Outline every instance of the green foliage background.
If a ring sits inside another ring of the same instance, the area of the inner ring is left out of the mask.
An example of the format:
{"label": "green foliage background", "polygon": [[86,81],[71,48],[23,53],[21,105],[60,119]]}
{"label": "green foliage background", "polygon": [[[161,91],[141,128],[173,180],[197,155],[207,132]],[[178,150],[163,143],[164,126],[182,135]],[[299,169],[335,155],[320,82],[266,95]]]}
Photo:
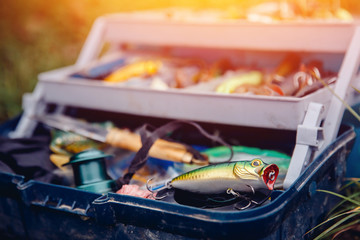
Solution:
{"label": "green foliage background", "polygon": [[[77,57],[95,19],[99,16],[109,13],[125,11],[178,6],[202,8],[207,7],[226,7],[231,5],[244,6],[261,2],[261,0],[250,1],[240,0],[224,0],[220,1],[210,0],[195,1],[191,0],[139,0],[135,1],[125,0],[84,0],[80,1],[68,0],[53,1],[39,0],[29,0],[23,1],[16,0],[12,1],[3,1],[0,8],[0,124],[10,118],[14,117],[21,112],[22,95],[27,92],[32,92],[37,82],[37,75],[42,72],[73,64]],[[357,0],[347,0],[346,9],[359,9]]]}

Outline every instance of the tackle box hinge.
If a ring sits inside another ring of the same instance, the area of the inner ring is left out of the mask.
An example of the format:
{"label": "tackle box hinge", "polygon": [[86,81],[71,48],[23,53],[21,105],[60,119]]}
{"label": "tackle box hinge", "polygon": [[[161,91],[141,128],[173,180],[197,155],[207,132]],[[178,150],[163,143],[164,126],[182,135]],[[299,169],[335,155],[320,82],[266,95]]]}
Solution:
{"label": "tackle box hinge", "polygon": [[319,150],[324,142],[324,134],[323,129],[321,126],[321,121],[323,116],[324,110],[324,105],[319,103],[310,102],[307,108],[304,119],[303,123],[297,126],[296,144],[292,155],[290,164],[283,184],[284,189],[288,189],[295,181],[300,175],[305,168],[311,163],[312,159],[312,154],[315,150]]}
{"label": "tackle box hinge", "polygon": [[307,145],[313,147],[317,149],[321,148],[324,142],[324,132],[322,127],[311,126],[303,125],[299,125],[297,130],[296,143],[299,144]]}

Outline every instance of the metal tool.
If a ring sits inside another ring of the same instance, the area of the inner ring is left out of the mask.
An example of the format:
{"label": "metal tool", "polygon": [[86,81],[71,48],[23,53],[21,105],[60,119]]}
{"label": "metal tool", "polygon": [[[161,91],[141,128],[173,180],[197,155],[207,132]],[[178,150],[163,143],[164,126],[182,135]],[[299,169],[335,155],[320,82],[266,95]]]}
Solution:
{"label": "metal tool", "polygon": [[[142,147],[140,135],[137,134],[125,129],[113,128],[109,130],[66,116],[59,114],[48,114],[46,115],[39,115],[33,116],[34,119],[51,127],[65,131],[72,132],[97,141],[106,143],[112,146],[136,152]],[[208,160],[203,160],[194,158],[193,154],[188,151],[186,147],[180,143],[171,142],[158,138],[150,149],[149,156],[165,160],[187,163],[193,163],[199,165],[204,165],[208,164]]]}

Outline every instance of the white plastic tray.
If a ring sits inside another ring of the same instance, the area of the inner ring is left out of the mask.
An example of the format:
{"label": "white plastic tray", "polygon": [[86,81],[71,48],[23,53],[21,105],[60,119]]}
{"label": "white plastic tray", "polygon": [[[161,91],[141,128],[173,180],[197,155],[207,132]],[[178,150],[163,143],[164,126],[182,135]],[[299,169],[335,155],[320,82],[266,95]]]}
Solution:
{"label": "white plastic tray", "polygon": [[232,20],[212,21],[207,19],[199,21],[194,19],[190,22],[184,20],[174,19],[170,20],[163,16],[147,12],[147,14],[118,14],[101,17],[95,23],[86,41],[76,64],[72,67],[44,73],[39,76],[40,83],[45,89],[42,94],[45,101],[66,105],[73,105],[90,108],[169,118],[184,119],[259,127],[296,130],[298,125],[304,120],[304,115],[310,102],[318,102],[325,106],[325,114],[331,98],[329,91],[323,89],[302,98],[286,97],[248,96],[193,92],[174,89],[163,91],[148,89],[131,88],[117,85],[108,85],[104,83],[90,80],[73,80],[67,75],[97,60],[104,43],[115,45],[126,43],[165,46],[194,47],[206,47],[216,49],[246,49],[268,51],[274,51],[346,53],[354,32],[355,27],[352,23],[332,22],[294,22],[263,24]]}
{"label": "white plastic tray", "polygon": [[101,49],[103,42],[144,44],[164,46],[179,46],[204,47],[230,49],[251,49],[256,50],[326,52],[346,52],[353,34],[354,25],[351,23],[318,21],[288,22],[265,24],[234,20],[210,21],[197,21],[194,18],[191,22],[178,20],[169,20],[159,17],[150,16],[144,19],[140,14],[135,15],[127,14],[117,14],[102,17],[96,21],[84,46],[83,50],[78,58],[77,65],[87,64],[92,60],[96,59]]}
{"label": "white plastic tray", "polygon": [[66,68],[40,75],[39,80],[44,89],[43,96],[46,102],[64,105],[71,105],[93,109],[97,109],[127,113],[145,116],[153,116],[174,119],[183,119],[208,122],[247,126],[292,130],[296,130],[297,126],[302,123],[305,113],[310,102],[317,102],[325,105],[329,105],[331,94],[327,89],[321,89],[313,93],[301,98],[291,97],[256,96],[235,94],[223,94],[207,92],[190,92],[185,89],[156,90],[143,87],[130,87],[113,84],[108,84],[102,81],[73,78],[69,78],[68,75],[73,72],[71,68]]}

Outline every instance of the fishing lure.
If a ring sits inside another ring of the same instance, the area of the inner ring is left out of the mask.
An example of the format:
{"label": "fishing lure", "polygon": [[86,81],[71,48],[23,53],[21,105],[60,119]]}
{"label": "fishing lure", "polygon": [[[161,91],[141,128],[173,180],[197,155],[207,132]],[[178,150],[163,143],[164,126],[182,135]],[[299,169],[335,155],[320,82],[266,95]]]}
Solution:
{"label": "fishing lure", "polygon": [[[176,177],[164,184],[157,187],[150,188],[147,183],[148,190],[154,193],[167,189],[183,190],[191,193],[207,195],[228,194],[238,198],[240,198],[245,194],[251,194],[255,195],[256,192],[268,193],[272,191],[279,172],[278,166],[274,164],[266,164],[261,159],[257,158],[250,161],[238,161],[222,163],[207,166],[196,169],[183,174]],[[157,199],[161,199],[160,197],[156,197]]]}
{"label": "fishing lure", "polygon": [[[53,153],[61,155],[70,156],[92,148],[99,149],[104,149],[107,145],[96,141],[72,132],[67,132],[60,130],[52,130],[51,133],[52,138],[51,142],[49,146]],[[114,127],[114,123],[107,121],[100,123],[92,123],[91,125],[100,127],[108,130]]]}

